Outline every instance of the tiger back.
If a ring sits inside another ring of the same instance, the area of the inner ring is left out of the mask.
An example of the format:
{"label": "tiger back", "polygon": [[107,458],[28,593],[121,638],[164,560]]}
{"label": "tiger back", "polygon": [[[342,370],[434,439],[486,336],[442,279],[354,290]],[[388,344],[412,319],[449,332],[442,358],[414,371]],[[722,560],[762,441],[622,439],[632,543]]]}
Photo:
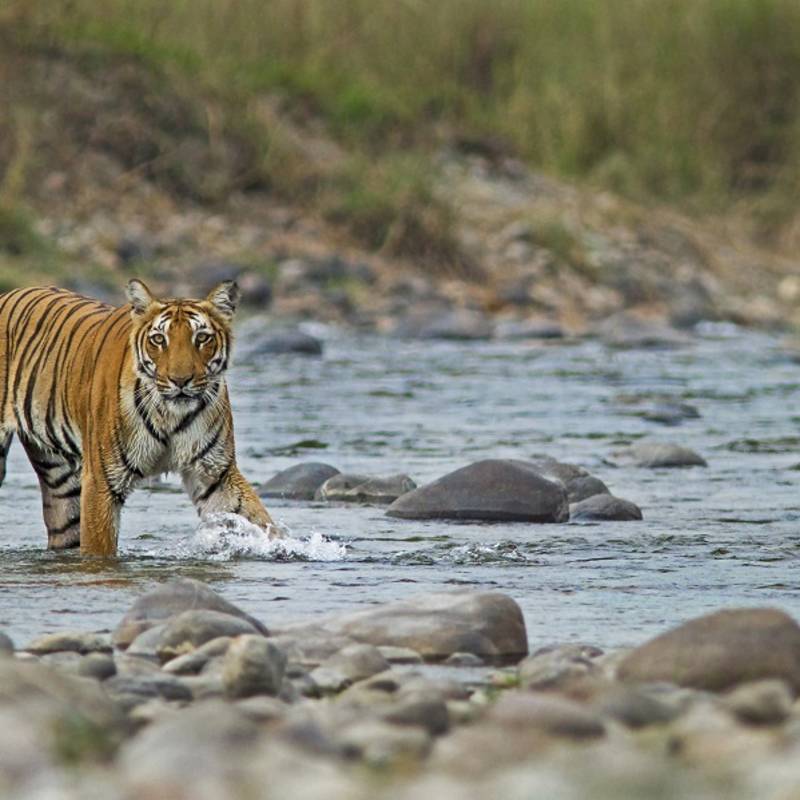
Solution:
{"label": "tiger back", "polygon": [[18,289],[0,296],[0,484],[4,478],[8,449],[16,432],[39,479],[49,548],[57,549],[78,546],[87,554],[110,555],[116,553],[120,511],[128,495],[144,478],[168,471],[178,472],[199,514],[237,512],[274,535],[272,519],[236,465],[232,417],[225,378],[231,351],[230,323],[239,299],[235,282],[223,282],[203,300],[155,298],[142,281],[131,280],[126,290],[130,304],[118,308],[56,287]]}

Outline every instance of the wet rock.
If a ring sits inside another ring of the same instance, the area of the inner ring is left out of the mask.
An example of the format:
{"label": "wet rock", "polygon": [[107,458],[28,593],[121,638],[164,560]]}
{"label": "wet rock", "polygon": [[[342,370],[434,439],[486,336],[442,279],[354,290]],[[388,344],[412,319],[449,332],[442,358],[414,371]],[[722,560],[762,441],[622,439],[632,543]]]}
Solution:
{"label": "wet rock", "polygon": [[324,661],[321,665],[311,672],[311,678],[320,688],[324,692],[337,692],[355,682],[362,680],[389,669],[389,664],[380,652],[375,646],[367,644],[354,644],[346,647]]}
{"label": "wet rock", "polygon": [[692,342],[691,337],[685,333],[661,322],[642,319],[626,312],[621,312],[605,319],[595,328],[595,333],[609,346],[622,349],[669,349],[686,346]]}
{"label": "wet rock", "polygon": [[786,683],[782,680],[773,679],[742,684],[729,693],[724,699],[725,706],[741,721],[747,724],[762,725],[775,725],[784,722],[791,716],[793,701],[792,693]]}
{"label": "wet rock", "polygon": [[157,652],[166,624],[166,622],[143,631],[131,642],[127,649],[127,653],[133,656],[150,659],[154,661],[158,658]]}
{"label": "wet rock", "polygon": [[477,667],[484,666],[484,663],[482,659],[474,654],[458,652],[450,655],[444,662],[446,666],[461,667]]}
{"label": "wet rock", "polygon": [[114,660],[110,655],[103,653],[90,653],[81,659],[77,666],[77,674],[84,677],[92,678],[99,681],[103,681],[115,675],[117,671],[116,665]]}
{"label": "wet rock", "polygon": [[319,356],[323,353],[323,344],[320,339],[297,328],[273,328],[261,317],[252,317],[241,324],[236,332],[236,354],[239,361],[251,361],[264,356],[292,354]]}
{"label": "wet rock", "polygon": [[163,663],[175,657],[189,652],[211,640],[221,637],[233,637],[245,634],[258,634],[256,627],[245,619],[227,613],[205,609],[182,612],[169,620],[164,626],[156,645],[156,654]]}
{"label": "wet rock", "polygon": [[[456,652],[468,652],[489,660],[513,659],[527,655],[527,638],[523,616],[516,602],[504,594],[492,592],[456,592],[422,594],[397,603],[383,604],[343,615],[324,618],[306,627],[312,630],[319,624],[330,633],[344,635],[354,640],[379,646],[386,645],[410,648],[428,659],[441,660]],[[303,624],[298,624],[284,631],[296,637],[302,636]]]}
{"label": "wet rock", "polygon": [[758,608],[723,610],[694,619],[655,638],[630,652],[620,663],[617,671],[619,679],[628,682],[647,683],[665,681],[682,686],[715,691],[721,691],[746,682],[770,678],[784,680],[795,693],[800,692],[800,626],[788,615],[778,610]]}
{"label": "wet rock", "polygon": [[143,631],[165,621],[169,618],[188,610],[206,609],[232,615],[248,621],[260,634],[269,635],[264,625],[222,597],[200,581],[187,578],[181,578],[166,582],[138,598],[119,624],[113,634],[113,641],[116,646],[125,648]]}
{"label": "wet rock", "polygon": [[191,701],[192,693],[186,685],[176,678],[165,674],[143,675],[134,676],[118,674],[107,679],[103,685],[113,699],[127,710],[156,697],[172,701]]}
{"label": "wet rock", "polygon": [[673,426],[678,425],[688,419],[695,419],[700,417],[700,414],[696,407],[685,403],[671,402],[662,402],[653,405],[645,410],[642,415],[644,419],[666,425]]}
{"label": "wet rock", "polygon": [[317,490],[315,496],[315,500],[363,503],[386,504],[391,503],[401,496],[415,489],[417,485],[408,475],[400,474],[383,477],[371,477],[362,475],[346,474],[337,474],[326,480]]}
{"label": "wet rock", "polygon": [[545,340],[560,339],[564,337],[564,329],[557,323],[545,320],[528,320],[524,321],[510,321],[498,322],[494,331],[494,338],[504,340]]}
{"label": "wet rock", "polygon": [[39,637],[28,644],[25,649],[29,652],[36,654],[52,653],[66,651],[84,654],[91,652],[110,652],[112,648],[109,637],[103,634],[89,633],[76,631],[49,634]]}
{"label": "wet rock", "polygon": [[603,652],[594,646],[583,645],[564,645],[537,651],[519,663],[518,670],[520,685],[528,689],[541,690],[563,689],[570,684],[590,678],[596,679],[602,676],[602,670],[593,660]]}
{"label": "wet rock", "polygon": [[645,468],[673,468],[697,466],[707,466],[706,460],[696,452],[686,447],[671,443],[640,441],[623,450],[614,453],[614,458],[619,464]]}
{"label": "wet rock", "polygon": [[4,655],[12,655],[15,649],[14,644],[12,640],[7,634],[0,632],[0,657]]}
{"label": "wet rock", "polygon": [[607,494],[597,494],[570,506],[570,520],[575,521],[627,521],[642,520],[643,516],[639,507],[632,502]]}
{"label": "wet rock", "polygon": [[515,729],[532,728],[552,736],[574,739],[588,739],[602,737],[605,733],[605,726],[601,717],[595,712],[577,703],[555,695],[524,692],[507,692],[490,708],[486,716],[487,721],[500,725],[512,735]]}
{"label": "wet rock", "polygon": [[330,465],[318,462],[308,462],[293,466],[278,473],[260,487],[259,494],[263,497],[272,497],[288,499],[307,500],[313,499],[316,492],[328,479],[339,474],[339,470]]}
{"label": "wet rock", "polygon": [[567,494],[562,486],[543,478],[533,466],[524,461],[490,459],[474,463],[402,496],[389,507],[387,515],[409,519],[470,519],[494,521],[563,522],[569,518]]}
{"label": "wet rock", "polygon": [[679,715],[680,710],[673,705],[664,702],[652,693],[636,688],[616,687],[601,696],[593,707],[602,714],[616,720],[628,727],[636,729],[654,725],[661,725],[669,723]]}
{"label": "wet rock", "polygon": [[271,637],[270,641],[287,655],[289,662],[294,666],[298,665],[309,668],[314,668],[344,648],[357,643],[350,637],[330,631],[318,626],[312,623],[298,627],[297,632],[285,632]]}
{"label": "wet rock", "polygon": [[202,670],[212,659],[224,655],[232,640],[230,636],[221,636],[209,640],[192,651],[169,660],[163,666],[163,671],[179,675],[196,674]]}
{"label": "wet rock", "polygon": [[610,494],[608,487],[599,479],[592,475],[584,468],[573,464],[561,462],[546,456],[538,456],[530,464],[540,475],[546,479],[563,485],[567,493],[569,504],[575,503],[597,494]]}
{"label": "wet rock", "polygon": [[286,656],[281,650],[268,640],[258,636],[246,635],[239,637],[232,642],[224,657],[222,677],[224,689],[228,697],[241,698],[259,694],[277,695],[280,691],[287,662]]}
{"label": "wet rock", "polygon": [[486,340],[492,337],[494,329],[494,323],[489,317],[480,312],[466,309],[445,309],[425,314],[412,314],[398,325],[393,334],[401,337],[430,340],[434,339],[467,341]]}

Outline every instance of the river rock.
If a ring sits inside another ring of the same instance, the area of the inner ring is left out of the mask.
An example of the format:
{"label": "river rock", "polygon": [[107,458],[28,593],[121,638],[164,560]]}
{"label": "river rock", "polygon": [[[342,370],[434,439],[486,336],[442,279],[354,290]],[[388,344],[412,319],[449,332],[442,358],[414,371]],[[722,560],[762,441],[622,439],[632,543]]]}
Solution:
{"label": "river rock", "polygon": [[621,312],[608,317],[596,326],[595,332],[608,346],[623,349],[670,349],[685,346],[693,341],[690,336],[662,322],[643,319],[626,312]]}
{"label": "river rock", "polygon": [[28,644],[25,650],[38,655],[66,651],[84,654],[92,652],[111,652],[112,648],[109,637],[103,634],[89,633],[77,631],[69,631],[50,634],[39,637]]}
{"label": "river rock", "polygon": [[274,475],[271,479],[261,486],[259,491],[260,497],[305,500],[313,499],[316,491],[330,478],[339,474],[339,470],[330,465],[318,462],[308,462],[293,466]]}
{"label": "river rock", "polygon": [[210,640],[190,652],[176,657],[166,662],[163,666],[163,670],[173,674],[182,675],[195,674],[199,672],[213,659],[225,654],[232,640],[230,636],[221,636]]}
{"label": "river rock", "polygon": [[[494,331],[494,338],[504,340],[545,340],[560,339],[564,337],[564,330],[558,323],[547,320],[538,320],[534,319],[521,321],[511,320],[498,322]],[[524,305],[529,301],[527,293],[523,292]]]}
{"label": "river rock", "polygon": [[405,764],[422,759],[428,755],[432,744],[430,736],[424,729],[417,727],[401,727],[377,720],[365,720],[357,721],[337,732],[336,739],[345,754],[351,758],[358,758],[375,767],[385,767],[399,763]]}
{"label": "river rock", "polygon": [[118,674],[107,679],[103,685],[113,699],[125,709],[129,710],[153,698],[160,698],[173,701],[191,701],[192,693],[186,685],[176,678],[167,674],[143,675],[135,676]]}
{"label": "river rock", "polygon": [[259,694],[277,695],[280,691],[287,662],[286,656],[281,650],[268,640],[256,635],[244,635],[234,640],[228,648],[224,658],[222,677],[224,688],[228,697],[241,698]]}
{"label": "river rock", "polygon": [[109,654],[96,652],[88,654],[81,659],[77,666],[77,674],[84,677],[92,678],[99,681],[103,681],[115,675],[117,671],[116,664],[113,658]]}
{"label": "river rock", "polygon": [[619,665],[617,672],[619,679],[628,682],[647,683],[665,681],[682,686],[715,691],[722,691],[746,682],[772,678],[784,680],[796,694],[800,691],[800,626],[788,615],[776,609],[755,608],[722,610],[692,620],[651,640],[630,652]]}
{"label": "river rock", "polygon": [[661,725],[669,723],[680,714],[680,710],[675,705],[664,702],[655,694],[636,687],[622,687],[615,685],[612,689],[601,694],[594,704],[594,708],[603,715],[614,719],[630,728],[637,729],[653,725]]}
{"label": "river rock", "polygon": [[442,660],[455,652],[469,652],[490,660],[517,659],[527,654],[527,638],[524,619],[517,603],[506,595],[496,592],[474,592],[457,591],[418,595],[400,602],[384,604],[337,616],[323,618],[307,625],[297,624],[283,631],[300,639],[304,628],[313,631],[318,625],[333,634],[344,635],[354,640],[380,646],[386,645],[411,648],[427,659]]}
{"label": "river rock", "polygon": [[585,469],[577,465],[558,461],[548,456],[538,456],[530,463],[543,478],[563,485],[567,493],[569,504],[577,503],[582,500],[597,494],[610,494],[609,489],[601,480],[592,475]]}
{"label": "river rock", "polygon": [[543,478],[531,464],[522,461],[489,459],[477,462],[448,474],[399,498],[388,508],[387,515],[409,519],[470,519],[490,521],[565,522],[569,516],[567,493],[562,486]]}
{"label": "river rock", "polygon": [[184,611],[172,618],[164,625],[156,645],[156,654],[163,663],[175,657],[189,652],[211,640],[221,637],[233,637],[245,634],[258,634],[256,627],[245,619],[229,614],[206,609]]}
{"label": "river rock", "polygon": [[772,679],[742,684],[729,693],[724,699],[725,706],[741,721],[748,724],[761,725],[773,725],[782,723],[790,717],[792,712],[793,698],[792,692],[784,681]]}
{"label": "river rock", "polygon": [[511,691],[504,694],[489,710],[486,716],[487,720],[504,728],[512,735],[515,729],[533,728],[551,736],[573,739],[589,739],[601,737],[605,734],[605,726],[601,716],[592,710],[565,698],[550,694],[527,692]]}
{"label": "river rock", "polygon": [[371,477],[363,475],[347,474],[337,474],[326,480],[317,490],[315,496],[317,500],[364,503],[385,504],[391,503],[401,496],[415,489],[417,485],[408,475],[398,474],[385,477]]}
{"label": "river rock", "polygon": [[494,330],[494,323],[490,318],[481,312],[467,309],[449,309],[420,316],[413,314],[399,326],[397,334],[408,338],[456,340],[465,341],[485,340],[492,337]]}
{"label": "river rock", "polygon": [[570,506],[570,521],[625,521],[642,520],[643,516],[640,508],[632,502],[607,494],[597,494]]}
{"label": "river rock", "polygon": [[698,466],[707,466],[706,460],[696,452],[686,447],[672,443],[640,441],[614,454],[615,459],[622,465],[627,465],[646,468],[672,468]]}
{"label": "river rock", "polygon": [[323,342],[315,336],[298,329],[293,328],[277,329],[263,328],[258,320],[251,320],[241,326],[237,339],[237,356],[240,361],[252,361],[266,356],[283,355],[321,356],[323,352]]}
{"label": "river rock", "polygon": [[346,647],[324,661],[321,665],[311,672],[311,678],[323,692],[337,692],[355,682],[362,680],[389,669],[389,663],[375,646],[367,644],[354,644]]}
{"label": "river rock", "polygon": [[169,618],[188,610],[206,609],[232,615],[248,621],[260,634],[269,635],[264,625],[222,597],[200,581],[188,578],[180,578],[166,582],[138,598],[114,631],[112,639],[115,645],[122,648],[127,647],[142,631],[164,622]]}
{"label": "river rock", "polygon": [[519,684],[525,688],[542,691],[549,690],[562,690],[571,683],[588,679],[599,679],[602,675],[602,669],[595,663],[595,659],[602,654],[602,650],[589,645],[572,644],[552,647],[538,651],[521,661],[518,666]]}

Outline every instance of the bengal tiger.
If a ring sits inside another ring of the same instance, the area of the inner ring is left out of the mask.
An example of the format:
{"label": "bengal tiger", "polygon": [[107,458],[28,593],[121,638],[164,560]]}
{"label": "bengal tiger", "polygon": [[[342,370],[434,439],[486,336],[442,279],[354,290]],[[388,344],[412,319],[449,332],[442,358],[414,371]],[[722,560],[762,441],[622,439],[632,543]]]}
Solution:
{"label": "bengal tiger", "polygon": [[204,300],[155,298],[143,281],[133,279],[126,286],[127,305],[116,307],[56,287],[16,289],[0,297],[0,485],[5,477],[7,453],[16,432],[39,479],[49,549],[80,547],[82,553],[107,557],[116,554],[121,506],[135,486],[148,476],[177,471],[200,516],[229,511],[243,516],[273,536],[277,533],[270,516],[236,464],[232,417],[225,377],[231,350],[231,323],[238,301],[238,286],[227,280],[212,290]]}

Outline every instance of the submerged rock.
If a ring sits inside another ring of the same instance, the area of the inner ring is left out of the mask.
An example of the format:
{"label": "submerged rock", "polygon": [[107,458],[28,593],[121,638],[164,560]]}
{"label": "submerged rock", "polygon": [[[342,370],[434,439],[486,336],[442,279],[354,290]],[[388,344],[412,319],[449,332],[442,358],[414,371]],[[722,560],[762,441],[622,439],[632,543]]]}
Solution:
{"label": "submerged rock", "polygon": [[408,475],[400,474],[383,477],[371,477],[363,475],[345,474],[338,474],[331,477],[320,486],[315,495],[315,499],[319,500],[363,503],[386,504],[391,503],[401,496],[415,489],[417,485]]}
{"label": "submerged rock", "polygon": [[250,361],[264,356],[292,354],[311,356],[320,356],[323,352],[323,342],[316,337],[296,328],[270,328],[261,317],[254,317],[242,323],[237,332],[236,347],[237,358],[242,361]]}
{"label": "submerged rock", "polygon": [[620,312],[605,319],[596,327],[595,332],[605,343],[611,347],[623,349],[670,349],[685,346],[693,341],[690,336],[662,322],[646,320],[625,312]]}
{"label": "submerged rock", "polygon": [[548,456],[538,456],[530,463],[544,478],[563,485],[567,493],[569,504],[575,503],[597,494],[610,494],[609,489],[603,482],[578,465],[562,462]]}
{"label": "submerged rock", "polygon": [[614,453],[614,459],[622,465],[627,465],[646,468],[674,468],[696,466],[707,466],[706,460],[696,452],[686,447],[672,443],[652,442],[642,441],[629,446],[625,449]]}
{"label": "submerged rock", "polygon": [[570,506],[570,520],[575,521],[636,521],[644,519],[641,510],[635,503],[607,494],[597,494]]}
{"label": "submerged rock", "polygon": [[166,582],[138,598],[114,631],[112,638],[115,645],[122,648],[126,647],[142,632],[182,612],[190,610],[206,609],[231,615],[247,621],[261,634],[268,635],[268,631],[263,624],[228,601],[200,581],[187,578],[180,578]]}
{"label": "submerged rock", "polygon": [[567,493],[563,486],[543,478],[534,465],[522,461],[490,459],[474,463],[400,497],[388,508],[387,515],[409,519],[471,519],[489,521],[565,522],[569,516]]}
{"label": "submerged rock", "polygon": [[776,609],[755,608],[723,610],[694,619],[634,649],[619,664],[617,675],[623,681],[645,683],[667,681],[681,686],[716,691],[721,691],[745,682],[771,678],[785,680],[796,694],[800,691],[800,626],[788,615]]}
{"label": "submerged rock", "polygon": [[301,637],[303,628],[313,630],[321,626],[329,633],[344,635],[354,640],[380,646],[408,647],[427,659],[442,660],[457,652],[472,653],[488,660],[508,660],[520,658],[527,654],[528,645],[524,619],[517,603],[506,595],[495,592],[466,592],[460,591],[419,595],[400,602],[380,605],[344,615],[324,618],[306,626],[299,624],[286,630],[296,637]]}
{"label": "submerged rock", "polygon": [[339,474],[339,470],[328,464],[317,462],[308,462],[293,466],[278,473],[260,487],[259,494],[263,497],[271,497],[288,499],[309,500],[313,499],[316,492],[329,478]]}

